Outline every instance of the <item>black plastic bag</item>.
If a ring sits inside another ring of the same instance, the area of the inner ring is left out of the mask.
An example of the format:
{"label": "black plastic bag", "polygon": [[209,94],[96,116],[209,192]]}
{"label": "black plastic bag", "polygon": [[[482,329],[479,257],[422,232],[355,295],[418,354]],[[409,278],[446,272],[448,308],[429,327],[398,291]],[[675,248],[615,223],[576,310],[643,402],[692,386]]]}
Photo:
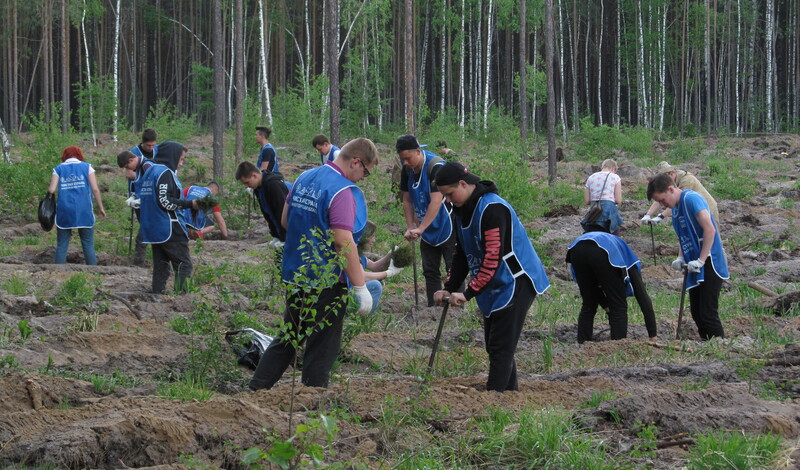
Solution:
{"label": "black plastic bag", "polygon": [[591,203],[591,204],[583,219],[586,223],[590,224],[594,224],[602,213],[603,211],[599,201],[595,201]]}
{"label": "black plastic bag", "polygon": [[[255,330],[250,328],[239,329],[226,332],[225,337],[226,341],[232,344],[232,347],[237,356],[238,364],[243,365],[253,370],[255,370],[263,354],[273,339],[273,338]],[[234,337],[241,334],[246,338],[252,338],[245,342],[234,342]]]}
{"label": "black plastic bag", "polygon": [[56,199],[55,194],[49,192],[40,200],[38,210],[38,219],[44,231],[48,232],[53,228],[56,214]]}

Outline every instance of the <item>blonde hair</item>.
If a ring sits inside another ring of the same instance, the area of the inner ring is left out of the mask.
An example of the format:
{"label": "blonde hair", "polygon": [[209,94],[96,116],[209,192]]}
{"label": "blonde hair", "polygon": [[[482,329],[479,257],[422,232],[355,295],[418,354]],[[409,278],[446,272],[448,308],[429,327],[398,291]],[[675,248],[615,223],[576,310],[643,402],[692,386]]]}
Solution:
{"label": "blonde hair", "polygon": [[607,159],[602,162],[602,169],[618,170],[617,169],[617,164],[615,160],[611,159]]}
{"label": "blonde hair", "polygon": [[359,157],[363,163],[368,165],[373,163],[378,164],[378,152],[376,146],[370,139],[364,138],[356,138],[343,146],[340,151],[339,156],[348,161]]}

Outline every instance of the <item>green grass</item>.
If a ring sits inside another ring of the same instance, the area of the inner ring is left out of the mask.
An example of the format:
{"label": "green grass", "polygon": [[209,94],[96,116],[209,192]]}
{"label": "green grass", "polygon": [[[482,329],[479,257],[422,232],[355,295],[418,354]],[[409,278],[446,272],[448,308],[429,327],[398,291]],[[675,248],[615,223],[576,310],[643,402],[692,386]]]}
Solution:
{"label": "green grass", "polygon": [[166,383],[160,384],[157,388],[157,395],[164,398],[175,400],[182,402],[189,402],[194,401],[203,402],[208,400],[213,396],[213,392],[207,389],[205,384],[184,379],[176,382]]}
{"label": "green grass", "polygon": [[769,468],[779,460],[781,449],[781,437],[769,434],[765,435],[755,435],[733,432],[710,430],[695,437],[695,444],[690,450],[687,468],[692,470],[731,469],[756,469]]}

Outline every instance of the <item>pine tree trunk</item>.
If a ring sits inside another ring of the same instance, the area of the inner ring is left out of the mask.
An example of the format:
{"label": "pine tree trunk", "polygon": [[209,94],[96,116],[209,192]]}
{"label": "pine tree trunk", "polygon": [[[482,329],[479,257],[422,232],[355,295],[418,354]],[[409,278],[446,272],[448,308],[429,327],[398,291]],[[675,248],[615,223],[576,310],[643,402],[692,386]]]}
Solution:
{"label": "pine tree trunk", "polygon": [[415,79],[415,71],[413,65],[414,50],[413,35],[413,0],[404,0],[404,56],[405,104],[405,114],[406,126],[409,133],[414,134],[416,131],[415,108],[414,103]]}
{"label": "pine tree trunk", "polygon": [[339,31],[338,0],[328,0],[327,21],[326,25],[328,49],[328,69],[330,104],[330,139],[334,142],[339,142],[340,140],[339,77],[339,59],[338,55],[339,41]]}
{"label": "pine tree trunk", "polygon": [[62,134],[66,135],[70,129],[70,96],[69,63],[69,30],[70,24],[67,9],[67,0],[61,0],[61,42],[60,46],[62,67],[61,74],[62,117]]}
{"label": "pine tree trunk", "polygon": [[773,107],[773,103],[774,57],[774,5],[773,0],[766,0],[766,11],[765,52],[766,64],[765,87],[766,108],[765,127],[767,132],[775,132]]}
{"label": "pine tree trunk", "polygon": [[545,47],[546,51],[545,55],[547,83],[547,128],[548,150],[548,171],[549,183],[551,186],[555,184],[556,172],[556,152],[555,127],[556,113],[555,108],[554,67],[555,54],[554,53],[554,33],[553,0],[545,0]]}
{"label": "pine tree trunk", "polygon": [[599,26],[597,55],[598,59],[597,76],[597,87],[598,123],[601,127],[604,121],[603,120],[602,91],[602,77],[603,71],[602,62],[603,52],[602,48],[603,44],[604,24],[604,4],[603,0],[600,0],[600,7]]}
{"label": "pine tree trunk", "polygon": [[[212,0],[211,4],[212,12],[212,40],[213,56],[212,61],[214,92],[213,90],[214,109],[219,110],[225,109],[225,75],[223,58],[225,42],[223,36],[222,9],[220,0]],[[216,180],[221,180],[223,176],[224,139],[225,121],[225,113],[216,111],[213,115],[213,175]]]}
{"label": "pine tree trunk", "polygon": [[235,123],[236,141],[235,156],[237,162],[242,159],[244,151],[243,128],[245,101],[245,72],[244,29],[245,25],[244,20],[244,9],[243,0],[236,0],[234,37],[235,75],[236,90],[235,94],[236,102]]}
{"label": "pine tree trunk", "polygon": [[461,0],[460,49],[461,54],[460,61],[459,86],[459,124],[462,129],[465,127],[465,116],[466,112],[465,93],[465,58],[466,54],[465,43],[465,37],[466,33],[465,28],[466,4],[466,0]]}
{"label": "pine tree trunk", "polygon": [[528,124],[528,110],[527,87],[527,37],[526,8],[527,0],[520,0],[520,15],[519,38],[519,103],[520,125],[520,138],[524,156],[527,152]]}
{"label": "pine tree trunk", "polygon": [[42,6],[42,36],[41,40],[44,45],[42,49],[42,78],[41,101],[44,111],[46,121],[49,123],[52,119],[51,110],[51,91],[52,49],[52,4],[51,0],[45,0]]}

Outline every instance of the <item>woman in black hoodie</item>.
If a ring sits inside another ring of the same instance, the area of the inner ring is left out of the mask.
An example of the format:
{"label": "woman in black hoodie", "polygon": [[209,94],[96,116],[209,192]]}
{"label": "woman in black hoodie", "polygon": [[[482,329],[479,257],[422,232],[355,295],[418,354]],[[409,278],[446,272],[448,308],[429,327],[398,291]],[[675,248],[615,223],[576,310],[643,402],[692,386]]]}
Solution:
{"label": "woman in black hoodie", "polygon": [[186,280],[191,276],[193,269],[188,243],[189,238],[184,219],[178,215],[178,210],[187,208],[198,209],[197,200],[189,201],[181,198],[182,188],[176,172],[183,165],[186,149],[182,144],[172,141],[160,143],[158,154],[154,162],[147,167],[143,175],[136,183],[135,187],[137,196],[140,200],[140,223],[143,243],[151,245],[153,250],[153,267],[152,292],[158,294],[164,293],[171,266],[175,272],[175,291],[186,292]]}
{"label": "woman in black hoodie", "polygon": [[[512,207],[498,195],[496,185],[490,181],[482,181],[459,163],[449,162],[442,166],[436,176],[436,184],[443,196],[454,205],[455,227],[458,242],[449,277],[443,289],[435,293],[434,300],[441,304],[446,296],[452,306],[462,305],[474,297],[483,315],[485,345],[490,361],[487,389],[497,391],[518,390],[517,376],[514,355],[528,309],[537,295],[542,293],[550,286],[542,264],[524,228]],[[463,294],[456,291],[468,275],[472,276]]]}

